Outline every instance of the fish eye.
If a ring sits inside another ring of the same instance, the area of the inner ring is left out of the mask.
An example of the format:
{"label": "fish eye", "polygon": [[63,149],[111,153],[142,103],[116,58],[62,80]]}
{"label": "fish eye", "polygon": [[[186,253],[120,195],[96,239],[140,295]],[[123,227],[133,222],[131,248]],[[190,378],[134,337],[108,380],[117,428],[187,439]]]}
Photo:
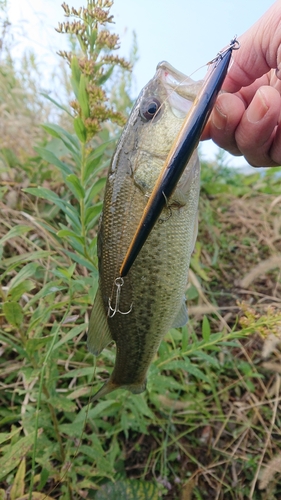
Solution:
{"label": "fish eye", "polygon": [[140,106],[140,114],[144,121],[149,121],[153,119],[159,112],[161,105],[160,101],[157,98],[153,97],[149,97],[151,98],[144,99]]}

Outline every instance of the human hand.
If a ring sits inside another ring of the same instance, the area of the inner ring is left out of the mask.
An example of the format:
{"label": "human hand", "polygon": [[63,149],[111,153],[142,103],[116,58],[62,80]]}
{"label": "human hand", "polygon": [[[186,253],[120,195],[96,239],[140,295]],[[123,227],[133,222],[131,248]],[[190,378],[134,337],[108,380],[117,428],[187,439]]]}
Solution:
{"label": "human hand", "polygon": [[211,138],[218,145],[236,156],[243,155],[252,166],[276,166],[281,165],[281,18],[281,0],[279,0],[244,34],[238,38],[241,48],[233,53],[233,61],[223,85],[223,92],[218,96],[215,107],[202,135],[202,140]]}

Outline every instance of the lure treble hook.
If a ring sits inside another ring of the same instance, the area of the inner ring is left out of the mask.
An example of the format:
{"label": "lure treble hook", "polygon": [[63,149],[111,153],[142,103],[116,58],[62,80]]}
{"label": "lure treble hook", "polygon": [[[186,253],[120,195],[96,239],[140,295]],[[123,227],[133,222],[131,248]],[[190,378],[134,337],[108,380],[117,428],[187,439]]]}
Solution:
{"label": "lure treble hook", "polygon": [[108,311],[107,315],[110,319],[114,317],[116,313],[121,313],[119,314],[125,315],[129,314],[132,310],[133,304],[131,304],[130,309],[126,312],[122,312],[119,308],[120,303],[121,287],[123,286],[124,282],[123,277],[119,277],[115,279],[115,284],[117,288],[116,293],[115,305],[112,308],[111,298],[108,299]]}

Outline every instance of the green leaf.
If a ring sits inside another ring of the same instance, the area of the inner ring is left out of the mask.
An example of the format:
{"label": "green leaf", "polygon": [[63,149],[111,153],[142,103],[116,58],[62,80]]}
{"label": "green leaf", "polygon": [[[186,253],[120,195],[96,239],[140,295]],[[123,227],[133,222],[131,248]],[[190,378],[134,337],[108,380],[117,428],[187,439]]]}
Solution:
{"label": "green leaf", "polygon": [[72,172],[71,168],[66,164],[60,160],[59,159],[55,154],[46,148],[40,147],[36,147],[34,148],[41,158],[42,158],[49,163],[54,165],[58,167],[61,172],[67,175],[71,174]]}
{"label": "green leaf", "polygon": [[24,457],[18,468],[12,487],[10,493],[10,499],[12,500],[16,500],[21,497],[24,493],[25,487],[25,479],[26,465],[26,461]]}
{"label": "green leaf", "polygon": [[48,133],[54,137],[61,139],[63,141],[67,148],[76,153],[80,153],[80,146],[79,142],[75,136],[71,134],[66,130],[58,125],[50,123],[49,123],[42,125],[43,129]]}
{"label": "green leaf", "polygon": [[192,363],[186,357],[185,359],[185,371],[190,374],[197,378],[197,379],[202,380],[209,383],[209,377],[206,376],[196,365]]}
{"label": "green leaf", "polygon": [[64,209],[64,205],[65,205],[63,201],[57,194],[50,190],[51,189],[40,187],[36,187],[38,188],[25,188],[23,191],[43,199],[45,199],[54,203],[60,207],[62,209]]}
{"label": "green leaf", "polygon": [[47,399],[47,402],[51,404],[56,410],[57,411],[71,412],[75,412],[76,408],[76,404],[69,399],[60,394],[61,395],[57,396],[54,395]]}
{"label": "green leaf", "polygon": [[[53,352],[64,344],[67,343],[75,337],[79,335],[82,331],[86,329],[87,325],[88,324],[83,323],[83,324],[75,326],[66,334],[62,333],[62,338],[55,344],[53,348]],[[93,368],[90,369],[93,370]]]}
{"label": "green leaf", "polygon": [[106,149],[111,150],[117,139],[113,139],[103,143],[97,147],[87,156],[84,177],[86,182],[94,172],[95,173],[101,170],[107,168],[111,160],[109,159],[105,160],[101,165],[101,161],[103,158],[103,154]]}
{"label": "green leaf", "polygon": [[18,466],[21,461],[23,457],[29,450],[32,446],[34,442],[35,432],[32,432],[27,436],[20,439],[14,444],[10,446],[0,459],[0,480],[4,479],[8,474]]}
{"label": "green leaf", "polygon": [[92,30],[91,34],[89,38],[90,50],[93,51],[95,43],[97,38],[98,30],[96,29],[92,29]]}
{"label": "green leaf", "polygon": [[7,333],[1,334],[0,332],[0,340],[10,346],[21,355],[23,359],[26,357],[26,353],[24,349],[17,343],[18,341],[18,339],[17,342],[13,342],[14,334],[12,339],[12,335]]}
{"label": "green leaf", "polygon": [[87,131],[83,122],[80,117],[76,116],[74,120],[74,128],[77,136],[82,143],[85,143],[87,139]]}
{"label": "green leaf", "polygon": [[91,202],[101,191],[104,187],[106,183],[106,178],[104,177],[105,178],[101,178],[95,182],[91,188],[86,193],[86,203]]}
{"label": "green leaf", "polygon": [[191,300],[196,299],[199,295],[197,288],[193,285],[190,285],[190,283],[186,292],[186,297],[188,301]]}
{"label": "green leaf", "polygon": [[76,214],[76,213],[74,214],[73,212],[75,209],[73,206],[74,210],[68,210],[65,212],[66,220],[67,223],[72,226],[73,230],[79,233],[81,233],[81,231],[82,229],[80,220]]}
{"label": "green leaf", "polygon": [[141,415],[147,416],[148,417],[152,420],[156,417],[148,406],[144,397],[140,396],[141,397],[133,398],[132,401],[132,406],[133,404],[137,411],[137,413],[142,419]]}
{"label": "green leaf", "polygon": [[87,157],[87,163],[92,161],[97,158],[102,154],[103,154],[106,149],[111,149],[112,143],[113,145],[116,141],[116,139],[112,139],[105,142],[104,142],[95,148]]}
{"label": "green leaf", "polygon": [[78,201],[79,201],[85,197],[85,192],[77,176],[73,174],[67,176],[65,181],[68,186]]}
{"label": "green leaf", "polygon": [[92,207],[87,208],[85,214],[85,224],[87,227],[87,229],[89,229],[93,227],[97,222],[98,221],[102,210],[103,204],[101,201],[100,203],[99,203]]}
{"label": "green leaf", "polygon": [[39,350],[41,350],[42,347],[44,347],[53,340],[53,336],[51,335],[48,336],[40,338],[32,338],[27,340],[26,345],[26,350],[29,356],[30,356],[35,352]]}
{"label": "green leaf", "polygon": [[24,282],[29,278],[35,274],[39,266],[40,266],[39,263],[31,262],[33,263],[28,264],[21,269],[11,281],[10,284],[9,288],[9,292],[20,284]]}
{"label": "green leaf", "polygon": [[12,325],[12,326],[17,327],[21,326],[23,321],[23,314],[21,306],[16,302],[12,301],[13,302],[5,302],[3,305],[3,311],[7,321]]}
{"label": "green leaf", "polygon": [[[72,249],[78,252],[79,254],[84,256],[84,251],[85,241],[83,237],[77,235],[73,232],[68,230],[62,229],[64,230],[58,232],[58,236],[65,237],[68,239],[69,243],[71,243]],[[67,253],[66,251],[65,249],[65,253]]]}
{"label": "green leaf", "polygon": [[87,376],[93,376],[94,372],[94,367],[92,366],[88,366],[90,367],[80,368],[69,371],[60,377],[64,378],[77,378]]}
{"label": "green leaf", "polygon": [[168,370],[180,370],[180,369],[194,376],[198,379],[205,380],[203,381],[209,382],[208,378],[195,364],[191,363],[189,359],[185,356],[184,360],[175,360],[165,363],[165,369]]}
{"label": "green leaf", "polygon": [[105,83],[110,77],[113,71],[114,67],[115,66],[111,66],[108,71],[101,76],[101,77],[97,79],[97,85],[99,86]]}
{"label": "green leaf", "polygon": [[65,277],[69,280],[71,280],[72,277],[76,267],[76,264],[74,263],[68,268],[57,267],[57,271],[59,272]]}
{"label": "green leaf", "polygon": [[64,229],[57,232],[58,237],[63,238],[69,238],[70,240],[74,240],[73,239],[83,246],[84,246],[85,242],[84,237],[78,235],[72,231],[65,229]]}
{"label": "green leaf", "polygon": [[122,480],[114,482],[109,482],[103,485],[100,489],[95,496],[95,500],[121,500],[158,500],[158,490],[155,484],[151,482],[140,480]]}
{"label": "green leaf", "polygon": [[101,152],[100,156],[99,156],[92,160],[87,162],[85,167],[84,180],[87,181],[94,173],[98,171],[98,167],[100,166],[102,158],[103,158],[103,154]]}
{"label": "green leaf", "polygon": [[39,300],[50,295],[54,293],[60,292],[67,289],[67,287],[65,286],[60,286],[61,282],[62,281],[55,281],[51,280],[53,281],[47,283],[40,289],[38,293],[31,298],[24,308],[24,310],[28,309],[35,303]]}
{"label": "green leaf", "polygon": [[69,218],[74,225],[75,225],[80,233],[81,228],[81,224],[79,218],[76,208],[72,206],[68,200],[64,200],[60,198],[57,194],[46,188],[39,187],[37,188],[27,188],[22,190],[29,193],[33,195],[49,201],[53,203],[61,209]]}
{"label": "green leaf", "polygon": [[204,316],[202,324],[202,333],[203,339],[207,342],[209,341],[211,332],[209,321],[207,317],[205,316]]}
{"label": "green leaf", "polygon": [[[87,412],[87,416],[89,420],[97,418],[99,416],[104,416],[104,412],[111,407],[115,406],[116,404],[115,400],[111,399],[111,400],[102,401],[97,403],[94,408],[93,408],[88,411]],[[74,421],[75,423],[78,422],[84,422],[85,418],[86,408],[83,408],[76,417]]]}
{"label": "green leaf", "polygon": [[44,259],[52,255],[53,253],[54,252],[50,251],[38,250],[40,251],[29,252],[18,255],[5,259],[1,262],[2,265],[7,266],[21,262],[24,262],[33,261],[37,259]]}
{"label": "green leaf", "polygon": [[[32,493],[32,500],[55,500],[54,497],[49,497],[51,496],[46,495],[46,493],[42,493],[34,491]],[[17,500],[29,500],[29,493],[26,494],[22,496]]]}
{"label": "green leaf", "polygon": [[81,107],[82,112],[84,117],[88,118],[90,114],[89,104],[89,100],[87,90],[87,79],[84,74],[81,74],[79,86],[78,97],[78,101]]}
{"label": "green leaf", "polygon": [[4,443],[5,441],[9,441],[22,430],[21,429],[20,427],[16,427],[18,428],[14,428],[12,432],[6,433],[0,433],[0,444]]}
{"label": "green leaf", "polygon": [[32,230],[32,227],[23,225],[17,225],[9,230],[0,240],[0,243],[1,245],[10,239],[14,237],[20,236]]}
{"label": "green leaf", "polygon": [[85,267],[91,271],[95,273],[97,273],[97,269],[95,265],[89,260],[84,257],[83,257],[72,252],[67,250],[64,250],[65,254],[67,255],[74,261]]}
{"label": "green leaf", "polygon": [[81,74],[81,72],[78,61],[77,57],[74,55],[73,54],[71,61],[71,74],[72,72],[71,82],[76,98],[78,99],[79,90],[79,86]]}
{"label": "green leaf", "polygon": [[194,351],[192,354],[200,359],[202,359],[205,363],[210,365],[213,366],[218,369],[220,365],[220,364],[217,358],[206,353],[206,352],[197,350],[199,351]]}
{"label": "green leaf", "polygon": [[62,105],[52,98],[47,94],[43,92],[40,92],[40,94],[54,104],[59,108],[66,112],[72,119],[73,117],[71,113],[66,107]]}
{"label": "green leaf", "polygon": [[30,280],[26,280],[15,287],[14,287],[8,291],[7,297],[10,297],[11,301],[18,301],[25,293],[29,292],[33,289],[34,289],[36,285]]}
{"label": "green leaf", "polygon": [[183,326],[181,330],[182,330],[182,344],[181,351],[184,352],[186,351],[188,347],[188,343],[189,337],[187,326]]}
{"label": "green leaf", "polygon": [[[110,474],[112,471],[112,467],[108,459],[103,456],[103,451],[95,448],[96,447],[84,445],[82,444],[80,448],[81,454],[84,456],[88,457],[91,461],[92,462],[97,462],[99,467],[99,470],[101,474]],[[121,496],[120,499],[118,500],[121,500]]]}
{"label": "green leaf", "polygon": [[40,477],[40,481],[37,487],[39,491],[44,491],[44,486],[45,486],[50,475],[50,471],[43,467],[41,471]]}

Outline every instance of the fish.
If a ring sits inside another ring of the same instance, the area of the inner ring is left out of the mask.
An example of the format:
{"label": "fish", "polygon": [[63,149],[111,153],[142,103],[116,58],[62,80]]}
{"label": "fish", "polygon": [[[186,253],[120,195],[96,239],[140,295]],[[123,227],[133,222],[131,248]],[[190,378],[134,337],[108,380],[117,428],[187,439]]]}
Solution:
{"label": "fish", "polygon": [[178,134],[189,110],[202,85],[202,81],[196,82],[164,61],[158,64],[155,75],[142,90],[133,108],[119,140],[109,169],[105,191],[103,208],[98,233],[98,252],[99,284],[90,317],[87,342],[89,351],[97,356],[113,340],[116,345],[116,356],[114,368],[109,378],[94,396],[92,402],[119,388],[126,389],[137,395],[145,390],[148,370],[163,338],[170,329],[184,326],[188,319],[185,297],[190,260],[197,236],[198,206],[200,187],[200,166],[197,150],[193,152],[175,189],[167,200],[163,209],[132,267],[126,276],[121,277],[119,270],[151,194],[174,141]]}

